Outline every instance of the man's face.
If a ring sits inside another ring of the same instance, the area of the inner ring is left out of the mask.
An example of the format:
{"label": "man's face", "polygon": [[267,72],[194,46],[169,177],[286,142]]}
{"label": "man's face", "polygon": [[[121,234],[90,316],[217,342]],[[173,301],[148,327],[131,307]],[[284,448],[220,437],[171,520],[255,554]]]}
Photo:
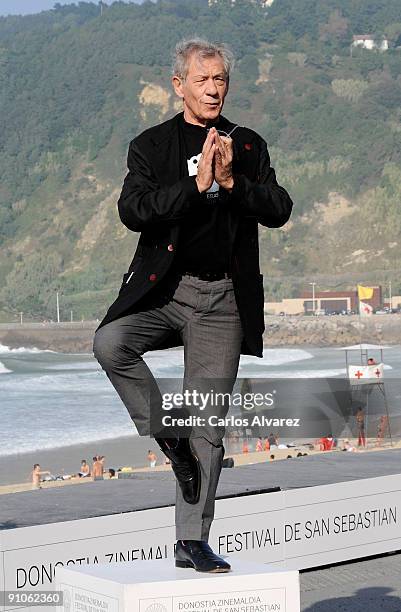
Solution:
{"label": "man's face", "polygon": [[223,107],[225,97],[228,91],[228,79],[225,73],[223,61],[219,55],[210,58],[200,59],[196,53],[193,53],[190,59],[187,76],[184,81],[175,75],[172,80],[176,93],[183,98],[184,104],[184,117],[187,121],[204,126],[217,119]]}

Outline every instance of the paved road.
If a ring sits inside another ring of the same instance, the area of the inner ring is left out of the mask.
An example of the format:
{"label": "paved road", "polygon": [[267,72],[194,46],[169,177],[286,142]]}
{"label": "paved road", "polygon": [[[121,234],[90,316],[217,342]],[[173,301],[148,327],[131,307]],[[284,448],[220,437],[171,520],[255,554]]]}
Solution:
{"label": "paved road", "polygon": [[301,573],[301,612],[401,612],[401,553],[397,553],[335,566],[325,569],[305,571]]}

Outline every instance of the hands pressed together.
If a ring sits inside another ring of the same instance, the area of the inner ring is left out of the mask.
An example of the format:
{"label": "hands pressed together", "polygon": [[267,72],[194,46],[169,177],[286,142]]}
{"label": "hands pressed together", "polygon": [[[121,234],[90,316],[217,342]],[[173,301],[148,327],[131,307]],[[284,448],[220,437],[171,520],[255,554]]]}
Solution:
{"label": "hands pressed together", "polygon": [[201,156],[199,160],[196,181],[198,189],[201,193],[208,190],[211,186],[214,180],[222,187],[230,191],[232,190],[234,183],[232,172],[233,148],[233,140],[229,137],[221,136],[214,126],[209,131],[203,146]]}

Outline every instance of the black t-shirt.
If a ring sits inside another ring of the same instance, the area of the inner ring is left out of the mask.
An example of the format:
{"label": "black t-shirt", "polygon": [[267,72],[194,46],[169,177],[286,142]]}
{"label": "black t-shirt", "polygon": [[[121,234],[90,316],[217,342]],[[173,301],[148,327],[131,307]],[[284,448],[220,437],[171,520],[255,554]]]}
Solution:
{"label": "black t-shirt", "polygon": [[[209,190],[200,195],[201,204],[191,211],[191,214],[180,222],[180,231],[175,259],[175,263],[179,269],[198,272],[211,271],[219,272],[230,270],[231,248],[229,237],[229,227],[230,205],[228,192],[221,188],[215,180]],[[188,123],[181,115],[178,128],[182,131],[182,140],[184,144],[185,166],[187,171],[190,176],[197,174],[197,166],[208,131],[206,127]],[[214,127],[219,128],[218,120]]]}

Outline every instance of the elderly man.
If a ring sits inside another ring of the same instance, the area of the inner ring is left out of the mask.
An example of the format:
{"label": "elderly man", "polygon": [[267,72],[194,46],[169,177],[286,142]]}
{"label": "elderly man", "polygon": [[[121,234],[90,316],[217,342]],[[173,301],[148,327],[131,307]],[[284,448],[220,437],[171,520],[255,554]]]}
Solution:
{"label": "elderly man", "polygon": [[[175,562],[177,567],[188,567],[207,572],[230,572],[230,564],[214,553],[208,543],[209,533],[214,514],[215,496],[224,456],[224,425],[198,424],[179,432],[152,426],[152,415],[160,410],[161,392],[142,356],[146,351],[184,345],[184,389],[191,391],[207,387],[207,380],[217,390],[231,393],[236,379],[241,353],[263,357],[264,305],[263,278],[259,270],[258,223],[271,228],[283,226],[290,217],[293,204],[286,190],[277,183],[265,141],[254,130],[234,124],[221,114],[229,86],[229,78],[234,58],[227,46],[195,38],[179,42],[175,48],[172,82],[175,92],[183,101],[183,110],[172,118],[141,133],[130,142],[127,162],[128,170],[118,204],[120,219],[129,230],[141,233],[133,260],[123,278],[119,294],[95,332],[93,348],[94,354],[124,403],[141,436],[152,434],[170,462],[176,478],[176,531]],[[226,416],[228,408],[225,404],[218,414]],[[194,416],[193,407],[187,406],[188,413]]]}

